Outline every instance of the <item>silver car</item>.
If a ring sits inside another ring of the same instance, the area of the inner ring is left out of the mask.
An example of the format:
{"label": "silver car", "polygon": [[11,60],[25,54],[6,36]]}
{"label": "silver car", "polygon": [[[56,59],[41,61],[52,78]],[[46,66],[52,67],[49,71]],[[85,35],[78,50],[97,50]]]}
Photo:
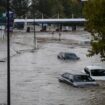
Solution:
{"label": "silver car", "polygon": [[98,85],[95,80],[90,77],[89,75],[83,74],[73,74],[69,73],[66,73],[62,74],[59,78],[59,82],[63,82],[71,85],[75,87],[79,87],[92,86],[97,86]]}

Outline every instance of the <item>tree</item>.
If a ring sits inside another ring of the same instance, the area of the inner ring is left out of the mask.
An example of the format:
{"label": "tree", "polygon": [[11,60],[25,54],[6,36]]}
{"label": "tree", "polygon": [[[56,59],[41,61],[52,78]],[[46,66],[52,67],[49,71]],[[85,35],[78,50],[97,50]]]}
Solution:
{"label": "tree", "polygon": [[25,17],[28,11],[29,7],[29,0],[12,0],[11,3],[11,7],[12,9],[15,13],[17,17],[21,18]]}
{"label": "tree", "polygon": [[52,5],[50,3],[51,0],[39,0],[38,7],[38,11],[39,9],[40,14],[44,14],[44,17],[48,17],[47,18],[51,16],[52,12],[51,14],[51,9]]}
{"label": "tree", "polygon": [[51,18],[55,17],[56,19],[57,14],[59,14],[58,16],[61,18],[71,18],[72,16],[72,12],[75,16],[76,17],[81,17],[81,8],[82,10],[80,2],[77,2],[77,0],[32,0],[32,3],[30,7],[31,9],[31,14],[35,13],[34,12],[36,13],[36,17],[41,18],[43,13],[44,17],[45,18],[49,18],[53,17]]}
{"label": "tree", "polygon": [[59,2],[59,0],[39,0],[39,2],[38,9],[40,13],[44,14],[45,17],[48,18],[52,17],[57,14],[59,13],[57,12],[61,12],[61,8],[62,8]]}
{"label": "tree", "polygon": [[72,3],[72,15],[73,13],[75,18],[82,17],[83,17],[82,14],[82,6],[83,8],[82,2],[77,0],[73,0]]}
{"label": "tree", "polygon": [[6,10],[6,0],[0,0],[0,13],[7,11]]}
{"label": "tree", "polygon": [[64,13],[64,8],[62,4],[62,1],[60,0],[54,0],[53,5],[53,12],[54,10],[53,15],[57,15],[57,18],[61,18],[65,16]]}
{"label": "tree", "polygon": [[60,0],[61,3],[63,7],[63,11],[64,17],[69,18],[73,17],[72,16],[72,0]]}
{"label": "tree", "polygon": [[69,18],[73,18],[82,17],[82,6],[80,1],[76,0],[60,0],[61,4],[62,4],[63,8],[64,17]]}
{"label": "tree", "polygon": [[91,34],[92,35],[91,46],[92,46],[90,50],[89,51],[89,56],[97,55],[99,54],[101,58],[102,61],[105,61],[105,0],[88,0],[85,6],[84,11],[84,15],[87,20],[87,24],[86,25],[87,29]]}
{"label": "tree", "polygon": [[30,7],[31,9],[31,14],[34,13],[35,13],[37,18],[41,18],[43,14],[44,18],[52,18],[57,14],[59,13],[57,12],[63,13],[61,12],[63,8],[60,2],[59,1],[61,0],[32,0],[32,3]]}
{"label": "tree", "polygon": [[34,17],[39,17],[38,7],[39,1],[39,0],[32,0],[30,7],[30,12],[31,16],[29,17],[36,18]]}

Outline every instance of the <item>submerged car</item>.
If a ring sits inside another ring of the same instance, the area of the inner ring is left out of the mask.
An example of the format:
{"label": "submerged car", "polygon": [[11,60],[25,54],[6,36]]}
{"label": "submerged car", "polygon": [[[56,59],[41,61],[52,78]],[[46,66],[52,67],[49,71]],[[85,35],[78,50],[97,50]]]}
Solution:
{"label": "submerged car", "polygon": [[84,68],[84,72],[90,76],[92,78],[96,80],[105,80],[105,69],[103,67],[97,66],[88,66]]}
{"label": "submerged car", "polygon": [[79,60],[80,58],[74,53],[64,52],[60,52],[57,57],[59,58],[57,59],[70,60]]}
{"label": "submerged car", "polygon": [[95,80],[90,77],[89,75],[83,74],[73,74],[69,73],[66,73],[62,74],[59,78],[59,82],[63,82],[71,85],[75,87],[81,87],[90,86],[94,86],[98,85]]}

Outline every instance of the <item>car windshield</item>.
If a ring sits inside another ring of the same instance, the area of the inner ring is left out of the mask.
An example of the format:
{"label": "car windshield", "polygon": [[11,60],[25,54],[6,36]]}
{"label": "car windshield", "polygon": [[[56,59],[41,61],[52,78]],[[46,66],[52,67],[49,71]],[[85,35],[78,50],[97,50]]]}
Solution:
{"label": "car windshield", "polygon": [[105,76],[105,70],[103,69],[93,69],[95,70],[91,70],[91,75],[94,76]]}
{"label": "car windshield", "polygon": [[71,53],[65,53],[65,56],[69,56],[76,57],[76,55]]}
{"label": "car windshield", "polygon": [[77,82],[86,82],[93,81],[92,78],[88,77],[90,76],[84,75],[78,75],[74,76],[74,81]]}

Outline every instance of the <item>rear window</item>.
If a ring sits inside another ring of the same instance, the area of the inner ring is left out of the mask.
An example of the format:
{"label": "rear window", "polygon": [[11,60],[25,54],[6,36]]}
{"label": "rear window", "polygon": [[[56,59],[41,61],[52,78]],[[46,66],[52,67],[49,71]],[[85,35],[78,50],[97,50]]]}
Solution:
{"label": "rear window", "polygon": [[76,57],[76,55],[71,53],[65,53],[65,57],[66,56]]}
{"label": "rear window", "polygon": [[105,70],[103,69],[93,69],[95,70],[91,70],[91,75],[94,76],[105,76]]}

